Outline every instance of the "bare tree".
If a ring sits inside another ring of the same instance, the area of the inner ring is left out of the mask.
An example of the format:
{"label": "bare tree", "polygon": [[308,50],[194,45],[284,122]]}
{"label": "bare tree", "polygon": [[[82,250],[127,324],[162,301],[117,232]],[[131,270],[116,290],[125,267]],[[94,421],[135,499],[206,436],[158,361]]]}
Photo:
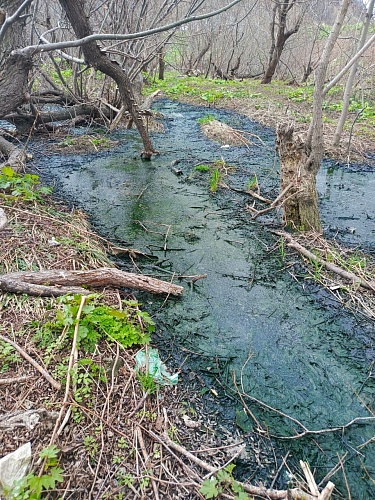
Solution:
{"label": "bare tree", "polygon": [[[339,146],[345,122],[347,117],[350,101],[353,86],[359,63],[359,59],[357,59],[353,65],[351,69],[349,74],[344,92],[343,102],[342,106],[342,110],[337,126],[333,141],[333,146]],[[357,48],[357,52],[361,50],[365,44],[368,33],[374,10],[374,6],[375,0],[370,0],[367,7],[366,17],[365,21],[363,25],[361,36]]]}
{"label": "bare tree", "polygon": [[293,34],[297,33],[301,25],[303,19],[304,11],[300,12],[292,26],[288,28],[288,16],[297,3],[297,0],[273,0],[274,2],[273,12],[271,24],[271,47],[269,53],[268,67],[267,68],[262,79],[261,83],[266,84],[270,83],[273,77],[287,41]]}
{"label": "bare tree", "polygon": [[[48,41],[46,37],[49,33],[57,34],[66,32],[66,26],[49,27],[50,19],[46,17],[47,33],[38,38],[43,42],[31,45],[19,42],[18,36],[29,15],[24,10],[31,5],[33,0],[7,0],[2,2],[4,21],[0,29],[0,40],[3,40],[0,64],[3,70],[0,86],[0,117],[6,117],[23,103],[29,99],[28,84],[29,72],[36,55],[58,50],[61,56],[77,64],[88,65],[105,74],[115,81],[124,108],[128,110],[141,135],[144,146],[143,157],[150,158],[155,151],[137,105],[133,90],[133,85],[129,76],[129,71],[140,72],[142,62],[128,47],[125,58],[127,63],[124,68],[113,56],[115,47],[108,51],[97,43],[112,40],[118,44],[126,42],[129,44],[156,35],[165,34],[166,38],[182,25],[215,16],[226,11],[243,0],[233,0],[222,7],[207,13],[194,15],[204,4],[205,0],[192,0],[188,2],[165,0],[157,4],[157,10],[152,10],[150,6],[155,7],[155,3],[147,0],[133,3],[141,6],[144,11],[142,16],[127,17],[132,29],[121,32],[103,33],[105,17],[110,19],[109,15],[98,14],[99,9],[103,9],[103,3],[94,1],[90,6],[90,12],[85,11],[85,0],[60,0],[60,4],[68,17],[77,38],[72,40]],[[84,59],[61,52],[75,47],[83,52]],[[101,16],[103,22],[97,31],[93,31],[90,21]],[[182,14],[177,8],[173,20],[170,20],[171,9],[182,4],[184,8]],[[39,113],[30,100],[30,107],[33,115],[38,119]],[[155,43],[154,47],[155,55],[163,44]],[[130,68],[129,60],[136,63],[138,69]],[[119,2],[118,6],[127,6],[129,3]],[[110,7],[117,5],[116,0],[112,1]],[[145,19],[148,23],[147,28],[143,23]],[[135,18],[136,25],[132,24]]]}

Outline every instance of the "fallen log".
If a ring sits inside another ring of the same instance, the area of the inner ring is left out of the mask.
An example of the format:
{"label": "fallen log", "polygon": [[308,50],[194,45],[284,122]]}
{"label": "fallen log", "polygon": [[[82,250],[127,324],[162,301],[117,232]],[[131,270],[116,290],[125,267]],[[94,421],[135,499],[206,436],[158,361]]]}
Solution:
{"label": "fallen log", "polygon": [[79,271],[67,270],[45,270],[37,272],[28,271],[22,272],[16,272],[0,275],[0,290],[5,292],[26,294],[36,296],[59,296],[67,294],[76,294],[87,295],[92,293],[89,288],[102,288],[108,286],[128,288],[141,290],[157,294],[165,294],[177,296],[181,296],[183,292],[183,287],[178,285],[147,276],[125,272],[114,268],[99,268],[94,270]]}

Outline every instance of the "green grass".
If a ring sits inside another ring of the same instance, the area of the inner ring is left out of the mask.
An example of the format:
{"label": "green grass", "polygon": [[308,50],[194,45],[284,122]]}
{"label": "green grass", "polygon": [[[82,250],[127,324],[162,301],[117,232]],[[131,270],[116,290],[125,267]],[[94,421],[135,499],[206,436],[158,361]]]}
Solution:
{"label": "green grass", "polygon": [[180,76],[171,73],[167,73],[164,80],[159,80],[155,78],[145,87],[144,92],[145,96],[157,90],[162,90],[166,96],[173,99],[177,99],[183,97],[196,97],[200,100],[212,104],[222,99],[259,97],[260,94],[252,91],[250,81],[245,82],[235,81],[231,81],[216,79],[207,79],[201,76],[196,77]]}
{"label": "green grass", "polygon": [[216,120],[216,117],[211,114],[208,114],[198,119],[197,122],[198,124],[203,125],[208,124],[213,121]]}

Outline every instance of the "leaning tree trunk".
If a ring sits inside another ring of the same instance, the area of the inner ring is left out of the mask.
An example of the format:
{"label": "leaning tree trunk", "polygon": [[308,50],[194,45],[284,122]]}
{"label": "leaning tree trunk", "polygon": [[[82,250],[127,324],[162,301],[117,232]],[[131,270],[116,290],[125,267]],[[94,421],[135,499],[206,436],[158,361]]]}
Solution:
{"label": "leaning tree trunk", "polygon": [[[127,74],[117,63],[110,60],[100,49],[96,42],[91,42],[82,46],[83,53],[86,60],[91,66],[112,78],[116,83],[124,105],[130,113],[143,141],[144,149],[141,157],[149,159],[156,151],[153,147],[151,140],[138,108],[132,89],[132,84]],[[81,0],[59,0],[59,1],[69,20],[77,37],[83,38],[92,34],[91,28],[87,17],[84,10],[84,2]]]}
{"label": "leaning tree trunk", "polygon": [[[22,47],[23,38],[25,31],[25,20],[17,20],[10,24],[2,34],[0,41],[0,119],[13,111],[27,100],[28,84],[28,77],[32,64],[31,57],[16,51]],[[0,28],[2,28],[6,17],[10,17],[22,4],[24,0],[2,0],[0,10]],[[14,52],[10,55],[13,50]]]}
{"label": "leaning tree trunk", "polygon": [[277,131],[276,146],[280,157],[281,169],[281,193],[289,186],[291,186],[288,191],[287,198],[284,203],[284,221],[291,229],[300,231],[313,230],[321,232],[321,228],[318,204],[318,197],[316,187],[316,175],[320,165],[311,161],[311,150],[306,145],[300,136],[294,136],[294,130],[293,125],[282,124],[277,127]]}

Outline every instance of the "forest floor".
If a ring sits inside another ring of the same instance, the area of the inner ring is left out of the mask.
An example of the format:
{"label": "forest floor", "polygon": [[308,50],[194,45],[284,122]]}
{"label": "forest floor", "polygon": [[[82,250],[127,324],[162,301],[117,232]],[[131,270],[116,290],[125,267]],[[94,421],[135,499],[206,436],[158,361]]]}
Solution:
{"label": "forest floor", "polygon": [[[179,385],[163,385],[136,363],[137,353],[142,352],[151,359],[150,334],[153,329],[152,322],[131,293],[110,287],[88,296],[36,297],[21,293],[0,293],[0,417],[1,441],[0,484],[3,488],[2,499],[46,498],[107,499],[204,499],[219,495],[223,498],[247,499],[257,492],[261,498],[297,498],[306,482],[299,476],[295,477],[294,488],[288,491],[271,489],[277,480],[279,466],[267,436],[254,434],[250,454],[240,433],[222,427],[219,415],[208,414],[200,398],[202,387],[198,376]],[[48,269],[82,270],[112,267],[110,255],[129,250],[116,247],[92,232],[84,214],[68,208],[43,192],[35,177],[11,175],[12,184],[23,183],[18,194],[8,186],[1,189],[2,202],[0,207],[7,218],[7,224],[0,231],[1,274]],[[273,475],[267,480],[268,490],[263,485],[241,484],[234,479],[232,462],[245,454],[246,461],[254,461],[254,468],[274,462]],[[15,450],[22,450],[23,457],[16,467],[24,474],[26,464],[30,462],[29,474],[10,486],[10,474],[6,464]]]}
{"label": "forest floor", "polygon": [[[222,428],[216,420],[207,420],[194,381],[189,385],[161,386],[143,370],[136,370],[136,353],[143,349],[147,353],[152,324],[132,295],[110,287],[99,294],[85,298],[60,299],[49,297],[32,297],[24,294],[0,293],[0,402],[1,456],[7,455],[26,443],[32,442],[30,473],[20,482],[18,490],[11,486],[5,498],[40,498],[41,494],[46,498],[119,499],[149,498],[158,499],[202,499],[221,494],[223,498],[245,498],[257,494],[264,498],[298,498],[300,488],[310,491],[302,476],[294,476],[294,489],[287,491],[265,490],[262,485],[240,484],[234,480],[230,464],[244,452],[244,442]],[[84,214],[68,208],[40,190],[36,178],[25,181],[17,177],[2,180],[0,207],[8,219],[6,226],[0,230],[1,273],[47,269],[84,270],[112,266],[110,255],[120,250],[92,232]],[[179,93],[178,98],[185,102],[202,104],[202,94],[210,111],[216,106],[227,107],[273,128],[282,118],[297,119],[297,132],[305,131],[311,106],[309,89],[306,100],[296,102],[285,96],[290,88],[271,97],[271,87],[253,83],[252,91],[240,88],[239,82],[236,95],[219,97],[218,92],[234,92],[221,83],[210,89],[201,89],[199,95]],[[363,155],[370,147],[373,129],[362,123],[363,130],[354,134],[348,128],[340,156],[345,157],[348,143],[352,145],[353,154]],[[106,334],[106,322],[122,319],[120,341]],[[259,463],[264,458],[263,438],[255,439],[252,452]],[[162,89],[166,94],[182,83],[194,90],[194,79],[181,80]],[[334,116],[326,119],[326,138],[332,136]],[[266,484],[277,485],[278,465],[275,461],[275,473]],[[135,334],[141,346],[134,347],[128,336]],[[295,89],[299,99],[301,90]]]}

